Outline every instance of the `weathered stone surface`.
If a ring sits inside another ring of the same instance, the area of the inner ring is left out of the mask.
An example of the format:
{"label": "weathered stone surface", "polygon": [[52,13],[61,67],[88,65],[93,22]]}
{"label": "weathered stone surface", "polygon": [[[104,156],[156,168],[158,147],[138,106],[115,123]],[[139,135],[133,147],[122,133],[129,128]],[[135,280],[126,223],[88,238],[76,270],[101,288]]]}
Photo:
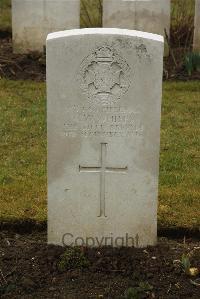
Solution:
{"label": "weathered stone surface", "polygon": [[49,35],[47,41],[47,80],[48,102],[48,242],[57,244],[98,246],[105,245],[122,246],[122,237],[124,246],[141,246],[152,245],[156,243],[157,230],[157,201],[160,133],[161,98],[163,58],[163,36],[128,30],[116,29],[83,29],[66,31]]}
{"label": "weathered stone surface", "polygon": [[12,0],[12,20],[13,42],[13,48],[14,52],[19,53],[26,53],[30,51],[43,51],[48,33],[67,29],[80,28],[80,0]]}
{"label": "weathered stone surface", "polygon": [[[165,37],[165,28],[169,37],[170,31],[170,0],[103,0],[103,27],[112,28],[122,28],[138,30],[162,35]],[[165,47],[165,55],[169,54],[168,53],[168,47],[166,42]]]}
{"label": "weathered stone surface", "polygon": [[194,30],[194,45],[193,47],[195,51],[200,51],[200,0],[196,0],[195,7],[195,13]]}

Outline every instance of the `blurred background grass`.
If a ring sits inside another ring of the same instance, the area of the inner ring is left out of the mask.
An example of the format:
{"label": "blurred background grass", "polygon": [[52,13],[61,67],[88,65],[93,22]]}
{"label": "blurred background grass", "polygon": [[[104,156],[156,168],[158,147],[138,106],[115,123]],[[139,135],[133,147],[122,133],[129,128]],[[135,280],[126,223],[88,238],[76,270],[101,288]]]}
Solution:
{"label": "blurred background grass", "polygon": [[171,45],[175,48],[180,48],[184,47],[187,48],[191,46],[193,42],[194,24],[195,4],[195,0],[171,0],[171,31],[170,35]]}
{"label": "blurred background grass", "polygon": [[0,31],[6,31],[10,32],[12,31],[11,22],[11,0],[0,0]]}
{"label": "blurred background grass", "polygon": [[103,0],[81,0],[81,9],[80,24],[81,28],[90,27],[102,27],[102,6]]}

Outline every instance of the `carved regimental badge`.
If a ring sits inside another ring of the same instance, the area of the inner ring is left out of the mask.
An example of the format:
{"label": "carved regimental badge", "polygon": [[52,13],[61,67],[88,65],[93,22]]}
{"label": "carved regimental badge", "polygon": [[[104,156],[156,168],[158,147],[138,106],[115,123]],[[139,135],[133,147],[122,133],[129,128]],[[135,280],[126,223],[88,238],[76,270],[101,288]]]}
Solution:
{"label": "carved regimental badge", "polygon": [[112,105],[116,103],[124,93],[128,90],[130,83],[129,75],[130,73],[130,67],[122,57],[110,46],[106,45],[98,48],[90,55],[84,59],[81,65],[78,77],[79,77],[80,85],[81,88],[86,95],[90,101],[90,103],[106,105]]}

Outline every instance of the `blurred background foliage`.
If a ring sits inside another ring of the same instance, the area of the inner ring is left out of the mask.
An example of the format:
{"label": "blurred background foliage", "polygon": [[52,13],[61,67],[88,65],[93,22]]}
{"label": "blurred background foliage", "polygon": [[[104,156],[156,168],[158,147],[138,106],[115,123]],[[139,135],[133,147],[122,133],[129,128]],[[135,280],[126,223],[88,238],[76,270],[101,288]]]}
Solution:
{"label": "blurred background foliage", "polygon": [[[171,47],[175,48],[179,47],[183,47],[187,48],[191,46],[193,40],[194,18],[195,4],[195,0],[171,0],[171,32],[170,37],[171,43]],[[90,27],[102,27],[102,4],[103,0],[81,0],[81,14],[80,18],[81,28]],[[11,32],[11,0],[0,0],[0,31],[7,31]]]}
{"label": "blurred background foliage", "polygon": [[[195,4],[195,0],[171,0],[171,23],[169,43],[170,53],[169,57],[165,59],[164,72],[165,78],[168,78],[170,73],[180,73],[184,68],[189,76],[195,72],[199,72],[199,53],[193,53],[192,44],[193,46],[194,24]],[[102,27],[103,0],[80,0],[81,5],[80,24],[80,28],[98,27]],[[12,31],[11,20],[11,0],[0,0],[0,37],[11,36]]]}

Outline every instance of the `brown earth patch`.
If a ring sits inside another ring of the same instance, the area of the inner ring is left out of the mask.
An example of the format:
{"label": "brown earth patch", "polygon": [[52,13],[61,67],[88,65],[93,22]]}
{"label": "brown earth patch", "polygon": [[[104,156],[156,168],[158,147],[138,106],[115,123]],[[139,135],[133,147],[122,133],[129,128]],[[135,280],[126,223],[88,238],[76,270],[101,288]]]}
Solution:
{"label": "brown earth patch", "polygon": [[200,286],[194,284],[197,280],[199,283],[198,277],[188,277],[184,272],[179,261],[184,253],[190,253],[190,260],[192,267],[196,267],[200,268],[200,242],[194,239],[174,240],[164,238],[160,238],[157,246],[143,249],[131,248],[107,248],[91,249],[81,248],[81,252],[88,263],[78,264],[71,260],[66,270],[61,270],[58,265],[63,253],[70,254],[70,248],[67,248],[46,244],[46,232],[37,232],[30,234],[24,234],[20,235],[12,232],[2,231],[0,234],[0,271],[0,298],[58,298],[79,299],[98,298],[115,299],[124,298],[125,291],[131,287],[137,290],[139,286],[143,285],[143,291],[136,297],[126,297],[132,299],[136,298],[175,299],[184,298],[199,299],[200,290]]}
{"label": "brown earth patch", "polygon": [[10,35],[5,33],[1,32],[0,37],[0,78],[4,78],[16,80],[25,80],[44,81],[46,76],[46,66],[45,55],[39,53],[33,52],[29,54],[14,54],[12,48],[12,40]]}

